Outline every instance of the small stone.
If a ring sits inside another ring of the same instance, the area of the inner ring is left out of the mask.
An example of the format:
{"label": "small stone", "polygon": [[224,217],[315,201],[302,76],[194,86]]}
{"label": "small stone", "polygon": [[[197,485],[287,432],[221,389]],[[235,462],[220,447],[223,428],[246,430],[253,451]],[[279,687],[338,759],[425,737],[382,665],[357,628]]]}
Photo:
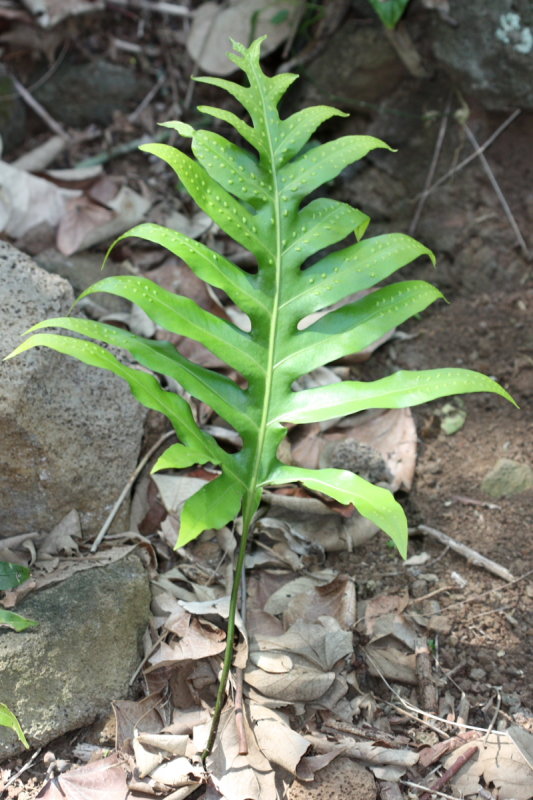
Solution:
{"label": "small stone", "polygon": [[483,668],[476,667],[471,670],[469,674],[471,679],[478,681],[484,680],[486,677],[486,672]]}
{"label": "small stone", "polygon": [[502,691],[501,698],[502,702],[505,706],[512,707],[518,706],[520,703],[520,697],[515,692]]}
{"label": "small stone", "polygon": [[533,487],[533,471],[529,465],[514,461],[506,458],[498,459],[498,461],[495,466],[485,477],[482,482],[481,487],[482,491],[495,499],[515,495]]}
{"label": "small stone", "polygon": [[291,785],[288,792],[288,800],[336,800],[336,798],[343,798],[353,800],[375,800],[377,794],[374,778],[368,770],[348,758],[338,757],[324,768],[316,772],[313,781],[303,781],[295,780]]}
{"label": "small stone", "polygon": [[426,582],[421,579],[417,579],[411,584],[410,591],[412,596],[416,598],[421,597],[428,592],[428,586]]}
{"label": "small stone", "polygon": [[329,443],[324,449],[320,456],[320,467],[330,467],[349,470],[373,483],[388,483],[392,482],[392,476],[381,453],[371,446],[351,438]]}

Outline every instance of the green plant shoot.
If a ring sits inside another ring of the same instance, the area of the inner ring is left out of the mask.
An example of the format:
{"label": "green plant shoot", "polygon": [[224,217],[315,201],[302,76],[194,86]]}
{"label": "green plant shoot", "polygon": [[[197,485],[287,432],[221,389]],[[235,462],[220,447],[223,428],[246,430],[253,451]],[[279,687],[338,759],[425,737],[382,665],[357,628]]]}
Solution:
{"label": "green plant shoot", "polygon": [[[329,106],[309,107],[281,120],[277,104],[298,76],[289,73],[268,77],[260,67],[260,38],[247,47],[235,42],[229,58],[246,74],[246,85],[219,78],[204,77],[196,79],[226,91],[241,104],[247,116],[216,107],[200,106],[198,110],[230,125],[244,142],[244,147],[210,130],[197,130],[182,122],[163,123],[191,140],[192,156],[163,143],[143,145],[141,149],[166,161],[199,207],[230,237],[253,254],[258,270],[252,275],[208,247],[166,227],[141,223],[120,237],[132,236],[161,245],[185,262],[198,277],[222,292],[250,318],[249,333],[199,307],[192,299],[170,293],[146,278],[130,276],[107,277],[86,290],[79,299],[102,290],[137,303],[162,329],[197,340],[241,375],[239,382],[189,361],[168,342],[154,341],[103,323],[76,318],[57,318],[38,323],[29,332],[52,327],[84,335],[88,340],[50,333],[35,333],[15,350],[10,357],[41,344],[121,376],[141,403],[166,415],[180,440],[165,451],[152,470],[181,469],[198,464],[213,464],[220,474],[184,503],[177,547],[182,547],[207,529],[219,529],[241,514],[242,532],[231,599],[226,653],[215,714],[206,753],[212,748],[232,660],[235,612],[249,531],[264,488],[297,482],[355,508],[389,535],[403,557],[407,550],[406,515],[391,493],[344,469],[303,469],[280,462],[277,449],[287,432],[286,424],[327,420],[371,408],[389,409],[413,406],[443,396],[469,392],[492,392],[514,401],[493,379],[468,370],[456,368],[398,372],[375,382],[350,381],[294,392],[294,380],[314,369],[360,350],[443,296],[440,291],[425,281],[411,280],[385,286],[326,314],[303,330],[298,325],[306,316],[328,308],[358,291],[370,289],[421,255],[435,260],[430,250],[407,235],[391,234],[363,238],[370,219],[360,210],[328,197],[306,198],[375,148],[392,148],[372,136],[344,136],[321,145],[309,141],[323,121],[345,114]],[[227,453],[213,437],[199,427],[185,398],[163,389],[155,376],[123,363],[106,349],[90,339],[127,350],[141,367],[174,378],[190,395],[207,404],[239,434],[243,445],[237,453]],[[311,258],[338,243],[342,247],[310,263]]]}
{"label": "green plant shoot", "polygon": [[394,29],[397,24],[400,20],[405,12],[410,0],[368,0],[370,4],[384,25],[389,29]]}
{"label": "green plant shoot", "polygon": [[[8,562],[0,561],[0,591],[4,591],[13,589],[28,579],[30,575],[30,571],[28,567]],[[5,626],[13,628],[15,631],[20,632],[28,628],[38,625],[38,622],[31,620],[13,612],[4,609],[0,607],[0,627]]]}
{"label": "green plant shoot", "polygon": [[15,732],[19,739],[26,749],[29,749],[29,744],[17,718],[5,704],[0,702],[0,726],[7,727],[11,729]]}

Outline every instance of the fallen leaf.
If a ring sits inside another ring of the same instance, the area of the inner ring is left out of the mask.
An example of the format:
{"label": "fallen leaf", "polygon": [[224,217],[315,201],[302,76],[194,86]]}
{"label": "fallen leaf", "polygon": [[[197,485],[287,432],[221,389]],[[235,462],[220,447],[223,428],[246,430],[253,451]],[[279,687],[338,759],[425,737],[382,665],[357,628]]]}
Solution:
{"label": "fallen leaf", "polygon": [[347,576],[339,576],[332,581],[324,585],[315,586],[306,592],[301,593],[290,599],[283,616],[284,623],[288,626],[294,623],[299,619],[307,621],[313,621],[323,616],[328,616],[334,618],[343,630],[352,630],[356,620],[356,606],[355,585],[353,580]]}
{"label": "fallen leaf", "polygon": [[[496,789],[498,800],[531,800],[533,796],[533,771],[512,739],[497,734],[490,734],[480,742],[476,742],[478,749],[478,755],[469,760],[449,782],[455,794],[460,793],[464,796],[475,795],[485,786],[493,785]],[[468,743],[457,749],[443,760],[444,768],[449,769],[472,744]],[[483,784],[479,781],[483,778]]]}
{"label": "fallen leaf", "polygon": [[290,34],[293,28],[293,23],[301,4],[300,0],[271,0],[267,3],[262,0],[233,0],[221,8],[216,2],[204,2],[196,10],[187,42],[187,49],[190,55],[203,71],[212,75],[229,75],[238,68],[226,58],[226,54],[230,46],[230,39],[242,42],[249,41],[252,30],[254,39],[259,36],[268,35],[262,47],[262,54],[266,55],[276,49]]}
{"label": "fallen leaf", "polygon": [[70,556],[77,555],[79,551],[78,541],[82,539],[81,525],[78,512],[72,509],[45,537],[39,546],[37,552],[37,560],[46,559],[56,555],[63,555]]}
{"label": "fallen leaf", "polygon": [[48,782],[36,797],[43,800],[100,800],[104,797],[108,800],[132,800],[132,796],[128,789],[126,771],[122,765],[118,756],[114,754],[106,758],[91,762],[88,764],[61,774],[52,781]]}
{"label": "fallen leaf", "polygon": [[86,195],[81,196],[67,201],[64,214],[61,219],[57,232],[56,241],[56,247],[63,255],[70,256],[82,248],[82,243],[91,231],[100,229],[111,221],[115,215],[111,210],[93,202]]}
{"label": "fallen leaf", "polygon": [[81,196],[79,191],[62,189],[44,179],[0,161],[0,231],[14,239],[18,239],[34,228],[45,225],[52,229],[57,227],[65,212],[67,202]]}
{"label": "fallen leaf", "polygon": [[163,713],[164,697],[162,693],[155,692],[137,701],[119,700],[112,703],[116,722],[116,747],[118,752],[125,753],[131,753],[131,747],[134,737],[140,732],[159,733],[164,723]]}
{"label": "fallen leaf", "polygon": [[102,242],[113,239],[131,227],[139,223],[150,206],[150,201],[145,197],[124,185],[113,198],[106,203],[106,208],[110,213],[108,220],[103,222],[97,227],[93,227],[88,230],[79,244],[77,250],[84,250]]}
{"label": "fallen leaf", "polygon": [[369,645],[363,648],[368,660],[370,674],[379,677],[383,676],[388,679],[411,685],[415,685],[419,682],[416,673],[416,655],[409,653],[408,654],[393,647],[382,648],[373,645]]}

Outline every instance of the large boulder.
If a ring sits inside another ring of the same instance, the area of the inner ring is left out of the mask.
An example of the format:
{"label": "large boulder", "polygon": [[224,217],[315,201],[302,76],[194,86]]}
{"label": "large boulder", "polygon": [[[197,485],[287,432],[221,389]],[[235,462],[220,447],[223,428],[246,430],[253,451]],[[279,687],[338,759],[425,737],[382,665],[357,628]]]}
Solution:
{"label": "large boulder", "polygon": [[[41,529],[49,530],[74,508],[79,511],[84,534],[94,534],[103,522],[136,465],[141,442],[145,412],[134,399],[125,383],[106,371],[89,367],[76,360],[45,349],[30,351],[0,365],[0,537]],[[0,359],[21,343],[23,334],[32,324],[49,317],[67,314],[74,298],[71,286],[67,281],[40,268],[30,258],[6,243],[0,241]],[[118,524],[127,525],[127,508],[123,508]]]}
{"label": "large boulder", "polygon": [[[533,109],[533,4],[528,0],[494,0],[488,4],[485,0],[449,0],[449,15],[448,19],[435,15],[432,35],[434,55],[453,75],[465,93],[474,95],[486,108],[492,110]],[[449,17],[454,20],[455,25],[449,23]]]}
{"label": "large boulder", "polygon": [[[142,656],[142,637],[147,625],[150,611],[150,594],[148,574],[139,557],[133,552],[115,563],[76,573],[61,583],[28,595],[14,611],[38,622],[38,626],[19,633],[3,631],[0,635],[0,701],[5,702],[17,717],[31,746],[43,746],[58,736],[82,726],[109,712],[111,701],[125,698],[129,691],[129,684]],[[23,746],[11,730],[0,726],[0,760],[23,750]]]}

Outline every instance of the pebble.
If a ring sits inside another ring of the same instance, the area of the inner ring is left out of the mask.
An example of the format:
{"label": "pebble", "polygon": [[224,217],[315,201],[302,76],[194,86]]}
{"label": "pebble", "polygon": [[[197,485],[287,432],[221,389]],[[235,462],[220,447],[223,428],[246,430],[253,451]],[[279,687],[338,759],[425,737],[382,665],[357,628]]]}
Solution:
{"label": "pebble", "polygon": [[478,667],[471,669],[469,674],[471,679],[475,680],[480,681],[485,679],[487,674],[485,670],[481,668]]}
{"label": "pebble", "polygon": [[417,579],[411,585],[410,589],[412,597],[421,597],[428,592],[428,585],[425,580]]}

